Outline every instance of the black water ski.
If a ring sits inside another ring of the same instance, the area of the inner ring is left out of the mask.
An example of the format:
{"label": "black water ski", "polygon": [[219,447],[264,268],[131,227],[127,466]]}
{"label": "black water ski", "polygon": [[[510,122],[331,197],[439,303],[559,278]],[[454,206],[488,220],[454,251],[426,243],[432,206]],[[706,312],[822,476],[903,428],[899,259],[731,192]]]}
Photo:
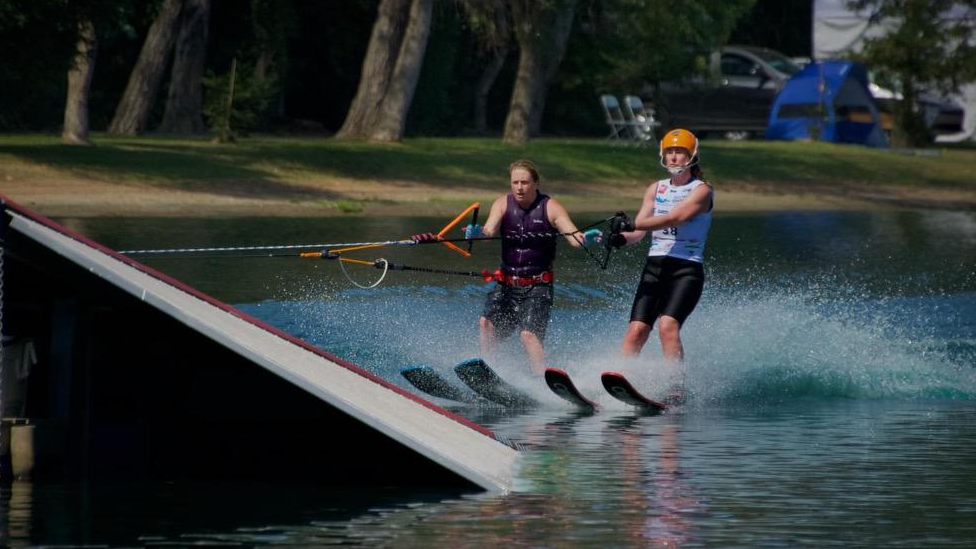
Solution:
{"label": "black water ski", "polygon": [[451,383],[430,366],[411,366],[400,370],[401,375],[419,390],[436,397],[466,403],[471,403],[478,399],[476,395]]}
{"label": "black water ski", "polygon": [[613,396],[624,403],[641,408],[654,413],[661,413],[667,409],[666,404],[649,399],[636,390],[626,378],[622,374],[615,372],[606,372],[601,375],[601,380],[606,390]]}
{"label": "black water ski", "polygon": [[469,387],[481,396],[490,401],[508,407],[521,408],[538,406],[537,401],[520,390],[510,385],[503,380],[480,358],[473,358],[462,362],[455,366],[455,371],[459,378]]}
{"label": "black water ski", "polygon": [[592,411],[597,409],[598,405],[594,402],[588,399],[578,390],[568,374],[564,371],[556,368],[547,368],[544,375],[546,383],[555,394],[579,408]]}

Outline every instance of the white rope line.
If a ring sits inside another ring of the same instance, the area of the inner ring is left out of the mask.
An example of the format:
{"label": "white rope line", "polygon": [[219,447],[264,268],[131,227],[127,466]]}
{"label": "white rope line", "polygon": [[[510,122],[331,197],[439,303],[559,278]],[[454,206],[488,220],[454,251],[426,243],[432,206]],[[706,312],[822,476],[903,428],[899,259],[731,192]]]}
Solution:
{"label": "white rope line", "polygon": [[[415,242],[409,239],[367,242],[333,243],[298,245],[294,244],[282,245],[247,246],[229,247],[212,247],[157,249],[127,250],[117,252],[123,254],[150,254],[246,251],[314,248],[323,249],[343,247],[403,245],[415,245],[427,242]],[[491,240],[505,239],[516,240],[522,240],[528,238],[554,238],[560,236],[567,236],[582,233],[595,226],[608,221],[613,218],[608,218],[590,224],[572,233],[546,232],[526,232],[519,235],[503,235],[499,237],[475,237],[464,239],[448,239],[433,241],[438,242],[444,241],[453,242]]]}
{"label": "white rope line", "polygon": [[275,245],[232,247],[190,248],[156,249],[132,250],[119,251],[122,254],[178,253],[214,252],[235,251],[248,251],[281,249],[324,248],[367,246],[408,245],[416,245],[417,243],[410,240],[394,240],[396,241],[373,242],[341,243],[297,245]]}
{"label": "white rope line", "polygon": [[[361,246],[417,245],[423,243],[406,239],[398,240],[375,242],[330,243],[326,244],[292,245],[273,245],[230,247],[188,248],[126,250],[117,252],[129,255],[140,254],[187,253],[246,251],[316,248],[320,249],[354,247]],[[560,236],[574,235],[575,233],[530,232],[525,232],[520,235],[495,237],[474,237],[470,239],[452,239],[443,241],[456,242],[506,239],[511,240],[521,240],[531,238],[554,238]],[[440,239],[424,243],[442,242]]]}
{"label": "white rope line", "polygon": [[377,287],[385,278],[389,269],[389,262],[385,259],[381,258],[376,260],[377,263],[382,262],[384,266],[383,271],[378,280],[376,280],[373,284],[366,286],[358,283],[350,277],[344,266],[343,261],[339,261],[340,266],[343,273],[349,282],[361,289],[371,289]]}

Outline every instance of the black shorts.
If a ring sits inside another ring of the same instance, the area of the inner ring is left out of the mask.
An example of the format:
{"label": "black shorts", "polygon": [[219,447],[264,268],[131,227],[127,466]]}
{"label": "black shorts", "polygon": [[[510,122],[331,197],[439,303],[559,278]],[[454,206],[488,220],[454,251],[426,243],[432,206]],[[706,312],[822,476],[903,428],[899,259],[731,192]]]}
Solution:
{"label": "black shorts", "polygon": [[532,332],[542,340],[545,336],[553,300],[553,286],[550,282],[526,286],[509,286],[498,283],[488,294],[482,315],[494,325],[496,334],[500,338],[509,337],[516,328]]}
{"label": "black shorts", "polygon": [[666,315],[677,319],[680,325],[692,313],[700,298],[704,284],[704,269],[702,263],[664,256],[652,256],[647,259],[637,290],[630,316],[630,321],[640,321],[652,326],[659,316]]}

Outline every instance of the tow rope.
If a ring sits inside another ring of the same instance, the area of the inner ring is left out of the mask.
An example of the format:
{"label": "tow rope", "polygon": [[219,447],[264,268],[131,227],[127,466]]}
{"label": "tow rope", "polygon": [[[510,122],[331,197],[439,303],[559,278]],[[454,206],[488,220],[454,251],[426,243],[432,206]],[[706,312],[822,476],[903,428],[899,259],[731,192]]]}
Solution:
{"label": "tow rope", "polygon": [[[161,255],[165,257],[186,257],[186,253],[195,258],[315,258],[337,260],[344,275],[354,286],[363,289],[371,289],[381,284],[390,270],[475,277],[480,278],[486,282],[500,281],[503,276],[500,270],[492,271],[485,269],[480,271],[439,269],[392,263],[383,257],[371,261],[344,257],[343,253],[389,246],[413,246],[421,244],[441,244],[467,258],[472,257],[473,244],[478,241],[515,240],[571,236],[582,244],[579,234],[602,224],[609,223],[609,229],[602,231],[603,243],[602,257],[598,257],[585,245],[581,248],[602,270],[606,269],[614,249],[612,243],[613,235],[618,234],[629,220],[624,212],[618,212],[613,216],[596,221],[571,233],[549,232],[527,232],[515,237],[503,236],[460,238],[444,238],[445,234],[471,213],[470,225],[477,225],[480,204],[476,202],[466,208],[436,234],[437,239],[419,242],[409,239],[363,242],[242,246],[127,250],[119,252],[128,255]],[[353,279],[346,269],[345,262],[384,270],[377,280],[368,284],[361,284]],[[314,249],[318,250],[293,253],[275,253],[276,250],[302,250]],[[270,253],[228,253],[233,252],[256,252],[266,251]],[[467,243],[466,249],[461,247],[460,243]]]}

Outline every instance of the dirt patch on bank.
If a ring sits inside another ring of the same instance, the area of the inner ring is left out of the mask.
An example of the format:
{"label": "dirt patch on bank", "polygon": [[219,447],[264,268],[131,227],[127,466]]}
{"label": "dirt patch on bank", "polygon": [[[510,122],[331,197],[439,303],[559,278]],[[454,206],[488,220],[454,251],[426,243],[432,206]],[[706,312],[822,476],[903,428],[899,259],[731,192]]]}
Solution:
{"label": "dirt patch on bank", "polygon": [[723,182],[722,187],[732,195],[749,194],[769,197],[775,201],[777,196],[790,200],[798,198],[837,204],[839,209],[925,209],[976,210],[976,194],[970,191],[960,191],[949,189],[911,187],[904,185],[867,185],[856,182],[826,182],[805,180],[795,181],[777,181],[734,180]]}
{"label": "dirt patch on bank", "polygon": [[[487,205],[508,188],[502,181],[493,193],[477,187],[418,184],[412,181],[318,178],[299,185],[279,182],[223,181],[182,187],[55,176],[20,178],[7,175],[0,183],[0,194],[42,214],[57,217],[144,216],[194,217],[199,216],[315,216],[350,215],[447,215],[474,201]],[[716,206],[719,211],[850,210],[920,208],[976,210],[976,196],[970,193],[933,189],[922,190],[905,187],[810,182],[731,180],[716,183]],[[544,183],[543,190],[558,198],[571,211],[637,211],[648,181],[624,181],[612,185],[558,181]]]}

